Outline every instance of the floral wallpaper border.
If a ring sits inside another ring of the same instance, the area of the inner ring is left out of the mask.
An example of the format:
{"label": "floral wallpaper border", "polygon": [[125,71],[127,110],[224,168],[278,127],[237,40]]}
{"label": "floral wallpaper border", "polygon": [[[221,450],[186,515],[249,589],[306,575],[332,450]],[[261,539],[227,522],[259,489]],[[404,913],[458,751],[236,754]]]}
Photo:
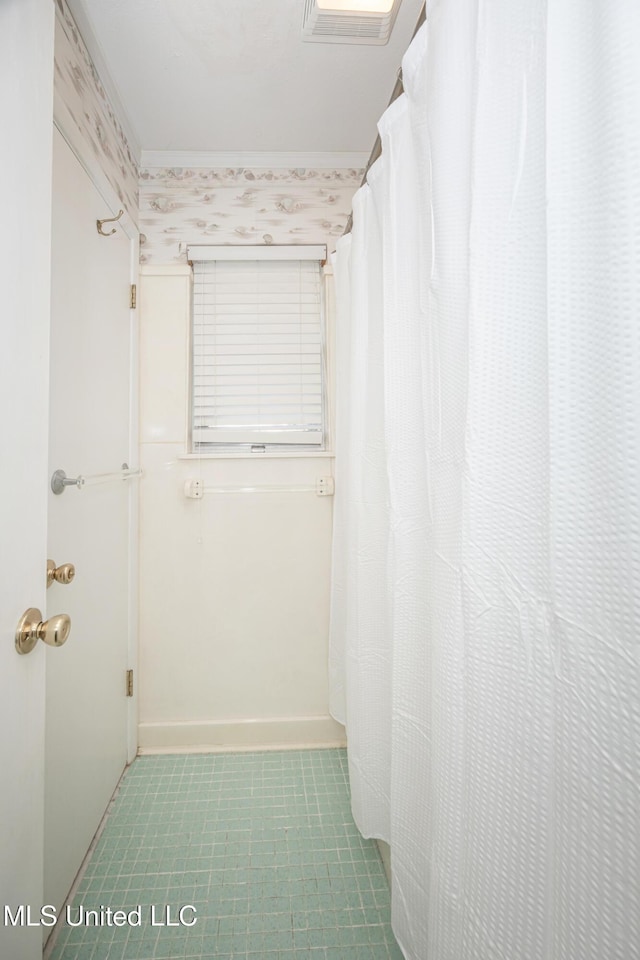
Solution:
{"label": "floral wallpaper border", "polygon": [[240,167],[236,168],[149,168],[140,170],[140,258],[142,263],[186,262],[186,244],[233,244],[326,243],[330,253],[343,232],[351,209],[351,200],[361,181],[363,171],[351,169],[257,169]]}
{"label": "floral wallpaper border", "polygon": [[124,132],[65,0],[55,0],[56,9],[55,68],[54,82],[56,97],[60,98],[75,126],[75,132],[90,149],[90,153],[134,221],[138,220],[138,164]]}
{"label": "floral wallpaper border", "polygon": [[363,170],[322,168],[312,169],[301,168],[263,169],[241,167],[233,168],[144,168],[140,170],[140,183],[162,182],[167,183],[204,183],[231,184],[242,182],[270,183],[275,182],[302,183],[332,183],[359,186],[363,175]]}

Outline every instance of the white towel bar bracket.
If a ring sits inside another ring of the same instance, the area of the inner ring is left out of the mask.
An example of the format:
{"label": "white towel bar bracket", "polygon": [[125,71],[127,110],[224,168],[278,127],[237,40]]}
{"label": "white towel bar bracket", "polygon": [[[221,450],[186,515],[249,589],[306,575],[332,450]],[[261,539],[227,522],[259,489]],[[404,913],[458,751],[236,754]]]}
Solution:
{"label": "white towel bar bracket", "polygon": [[232,484],[226,485],[204,486],[202,479],[188,479],[184,485],[184,493],[187,498],[201,500],[205,494],[267,494],[290,493],[313,493],[321,497],[332,496],[334,492],[334,477],[319,477],[314,484],[289,485],[291,484],[253,485],[249,486]]}

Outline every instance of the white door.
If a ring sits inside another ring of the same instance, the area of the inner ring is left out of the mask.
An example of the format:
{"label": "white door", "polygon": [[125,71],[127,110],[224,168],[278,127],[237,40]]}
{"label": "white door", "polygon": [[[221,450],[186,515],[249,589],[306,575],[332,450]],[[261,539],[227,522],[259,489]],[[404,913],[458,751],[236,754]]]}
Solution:
{"label": "white door", "polygon": [[[19,656],[13,643],[17,621],[28,607],[45,608],[47,430],[51,176],[51,132],[54,6],[49,0],[1,0],[0,5],[0,175],[3,187],[0,253],[0,595],[0,841],[0,957],[15,960],[35,960],[41,953],[42,930],[19,923],[18,908],[32,906],[32,922],[38,922],[42,896],[45,648],[40,641],[29,655]],[[6,923],[5,906],[12,908],[18,924]]]}
{"label": "white door", "polygon": [[54,581],[48,592],[48,607],[71,615],[72,631],[64,647],[46,650],[45,843],[44,902],[62,906],[127,761],[127,705],[126,688],[131,601],[129,556],[131,480],[95,478],[116,473],[130,460],[131,384],[131,313],[130,309],[131,243],[121,226],[105,225],[104,231],[116,230],[111,236],[99,236],[95,221],[114,215],[59,132],[55,129],[53,153],[52,281],[49,474],[61,468],[71,479],[82,475],[87,481],[83,488],[69,487],[60,495],[49,492],[48,557],[58,565],[75,564],[75,578],[67,585]]}

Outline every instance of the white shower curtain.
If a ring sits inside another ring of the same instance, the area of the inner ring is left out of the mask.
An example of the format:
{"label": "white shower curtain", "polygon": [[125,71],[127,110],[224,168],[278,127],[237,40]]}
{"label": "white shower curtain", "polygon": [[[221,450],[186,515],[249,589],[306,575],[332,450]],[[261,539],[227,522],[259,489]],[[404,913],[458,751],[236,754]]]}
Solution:
{"label": "white shower curtain", "polygon": [[355,199],[353,234],[339,242],[336,258],[338,343],[337,455],[331,653],[332,713],[347,726],[354,817],[363,833],[391,843],[393,925],[409,960],[632,960],[640,955],[640,56],[640,5],[632,0],[556,0],[548,4],[533,0],[431,0],[427,20],[402,62],[405,92],[379,123],[383,152]]}

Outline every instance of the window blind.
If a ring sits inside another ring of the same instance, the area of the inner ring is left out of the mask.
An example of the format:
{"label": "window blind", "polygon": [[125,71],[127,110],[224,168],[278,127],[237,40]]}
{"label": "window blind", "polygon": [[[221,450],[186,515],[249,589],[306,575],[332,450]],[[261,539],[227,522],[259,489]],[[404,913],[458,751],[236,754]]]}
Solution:
{"label": "window blind", "polygon": [[320,266],[319,261],[234,261],[193,261],[194,285],[192,353],[193,357],[192,436],[195,448],[203,444],[323,444],[323,339]]}

